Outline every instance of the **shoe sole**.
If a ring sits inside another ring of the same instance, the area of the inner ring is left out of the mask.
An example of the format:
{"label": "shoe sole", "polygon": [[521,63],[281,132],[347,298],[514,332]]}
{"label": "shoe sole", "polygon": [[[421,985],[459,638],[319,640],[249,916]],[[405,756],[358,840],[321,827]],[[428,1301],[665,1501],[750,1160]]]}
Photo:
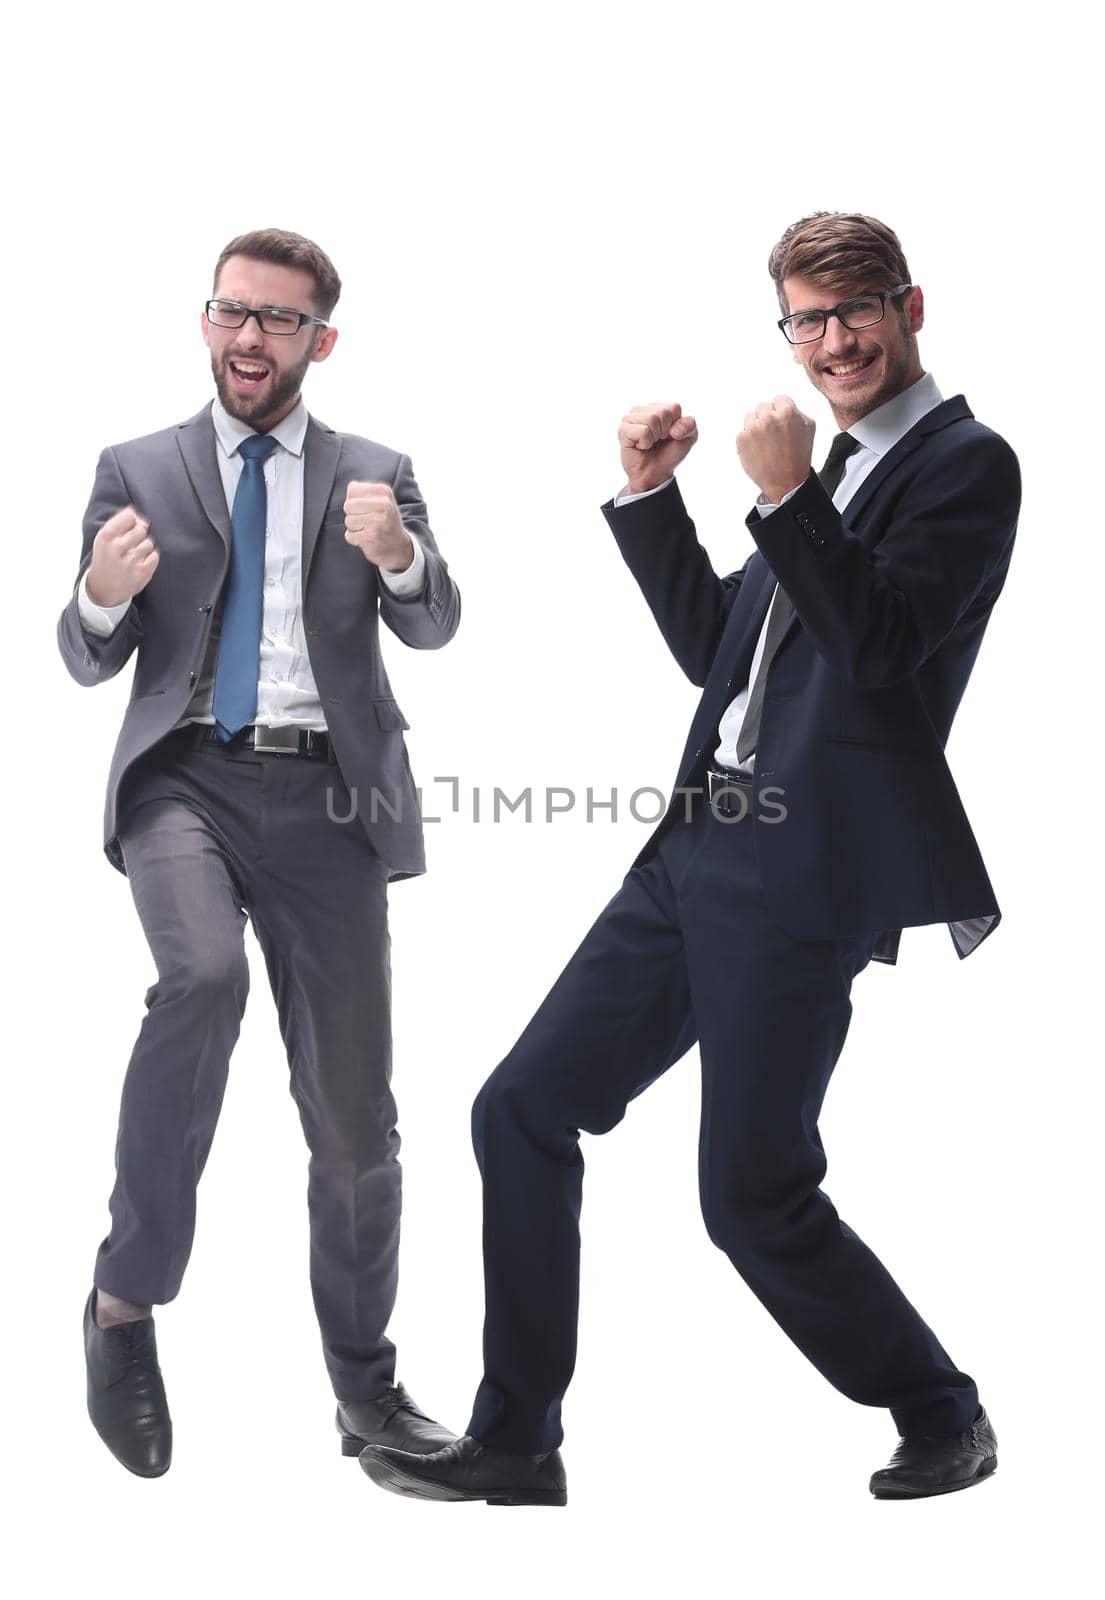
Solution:
{"label": "shoe sole", "polygon": [[372,1481],[381,1487],[403,1496],[423,1500],[447,1502],[474,1502],[485,1501],[488,1505],[505,1506],[564,1506],[567,1502],[566,1490],[516,1490],[469,1492],[443,1485],[432,1484],[407,1474],[393,1465],[372,1457],[360,1455],[360,1464]]}
{"label": "shoe sole", "polygon": [[888,1483],[871,1488],[872,1497],[887,1499],[902,1499],[925,1498],[966,1489],[991,1476],[997,1469],[997,1457],[992,1457],[983,1462],[976,1474],[967,1480],[930,1489],[899,1488]]}
{"label": "shoe sole", "polygon": [[[379,1442],[358,1436],[340,1435],[341,1453],[343,1457],[358,1457],[368,1444]],[[444,1440],[438,1443],[427,1444],[424,1451],[419,1451],[412,1443],[409,1447],[412,1454],[433,1453],[442,1448],[450,1440]]]}
{"label": "shoe sole", "polygon": [[162,1466],[149,1470],[132,1465],[121,1457],[112,1452],[115,1459],[133,1475],[143,1479],[152,1480],[163,1476],[168,1472],[171,1462],[167,1462]]}

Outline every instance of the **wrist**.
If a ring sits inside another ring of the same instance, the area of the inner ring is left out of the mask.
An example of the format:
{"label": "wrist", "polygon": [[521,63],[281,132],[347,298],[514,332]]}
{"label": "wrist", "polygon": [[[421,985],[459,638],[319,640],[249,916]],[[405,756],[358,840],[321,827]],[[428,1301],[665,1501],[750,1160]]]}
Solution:
{"label": "wrist", "polygon": [[93,604],[103,608],[109,608],[122,603],[127,596],[113,597],[109,594],[101,592],[95,585],[91,578],[86,577],[85,584],[85,592],[89,601]]}
{"label": "wrist", "polygon": [[766,484],[761,486],[762,492],[771,503],[778,504],[793,490],[800,486],[800,482],[804,482],[804,479],[797,483],[793,481],[777,484]]}
{"label": "wrist", "polygon": [[657,475],[628,476],[626,486],[620,491],[619,495],[650,493],[668,482],[674,475],[670,472]]}
{"label": "wrist", "polygon": [[384,569],[395,576],[408,571],[413,564],[415,556],[414,541],[407,534],[405,551],[397,558],[403,562],[401,566],[388,566]]}

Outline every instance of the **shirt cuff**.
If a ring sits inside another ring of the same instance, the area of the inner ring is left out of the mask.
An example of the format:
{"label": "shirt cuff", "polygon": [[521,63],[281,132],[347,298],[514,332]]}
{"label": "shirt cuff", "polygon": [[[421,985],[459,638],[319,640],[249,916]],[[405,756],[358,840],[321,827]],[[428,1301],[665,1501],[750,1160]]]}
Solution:
{"label": "shirt cuff", "polygon": [[78,587],[77,596],[78,613],[82,623],[91,633],[104,637],[110,636],[130,607],[130,599],[113,606],[100,606],[90,600],[86,590],[87,571],[82,576]]}
{"label": "shirt cuff", "polygon": [[793,496],[802,485],[798,485],[785,494],[780,502],[771,502],[762,491],[755,502],[757,510],[761,518],[765,518]]}
{"label": "shirt cuff", "polygon": [[622,493],[615,496],[613,502],[615,507],[625,505],[657,493],[671,484],[675,480],[673,475],[663,483],[649,490],[632,493]]}
{"label": "shirt cuff", "polygon": [[382,568],[379,569],[381,577],[389,591],[399,597],[407,597],[417,594],[423,587],[426,565],[426,557],[420,542],[416,536],[411,535],[414,548],[414,558],[409,568],[401,572],[390,572]]}

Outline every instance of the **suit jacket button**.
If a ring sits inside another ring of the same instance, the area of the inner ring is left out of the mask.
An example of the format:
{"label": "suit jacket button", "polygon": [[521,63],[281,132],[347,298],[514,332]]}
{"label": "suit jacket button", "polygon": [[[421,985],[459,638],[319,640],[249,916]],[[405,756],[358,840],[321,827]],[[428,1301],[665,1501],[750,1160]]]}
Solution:
{"label": "suit jacket button", "polygon": [[204,614],[210,611],[212,607],[210,603],[198,606],[199,613]]}
{"label": "suit jacket button", "polygon": [[190,671],[189,676],[189,687],[194,686],[197,678],[197,675],[195,671]]}

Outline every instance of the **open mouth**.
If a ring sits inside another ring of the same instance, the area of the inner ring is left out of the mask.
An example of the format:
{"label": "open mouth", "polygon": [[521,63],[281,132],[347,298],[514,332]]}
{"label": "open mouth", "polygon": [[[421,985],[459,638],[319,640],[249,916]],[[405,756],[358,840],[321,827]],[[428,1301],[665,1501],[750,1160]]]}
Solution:
{"label": "open mouth", "polygon": [[871,355],[865,358],[847,362],[841,362],[823,366],[821,371],[838,383],[847,383],[855,380],[862,376],[876,360],[876,355]]}
{"label": "open mouth", "polygon": [[236,361],[232,360],[227,363],[228,370],[236,385],[243,390],[255,390],[269,376],[269,369],[263,364],[246,361]]}

